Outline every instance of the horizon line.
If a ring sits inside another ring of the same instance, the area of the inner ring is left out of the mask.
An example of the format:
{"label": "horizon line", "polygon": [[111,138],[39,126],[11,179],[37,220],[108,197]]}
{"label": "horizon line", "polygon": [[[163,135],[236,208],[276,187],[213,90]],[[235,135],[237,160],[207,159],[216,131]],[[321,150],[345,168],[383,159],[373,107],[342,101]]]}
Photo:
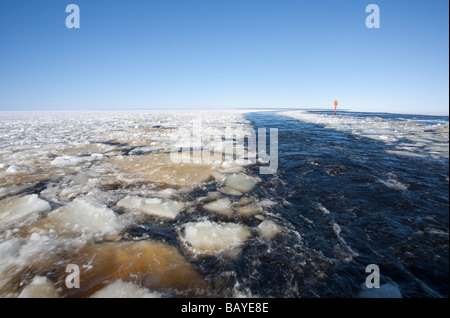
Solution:
{"label": "horizon line", "polygon": [[[259,110],[266,111],[275,110],[273,111],[290,110],[315,111],[330,111],[334,112],[334,108],[316,107],[318,108],[310,107],[239,107],[235,108],[219,108],[215,109],[207,108],[153,108],[131,109],[120,108],[118,109],[110,108],[112,109],[40,109],[4,110],[0,109],[0,113],[13,112],[87,112],[91,111],[95,112],[104,111],[176,111],[215,111],[238,110]],[[418,111],[416,112],[386,111],[373,111],[353,110],[349,108],[338,109],[338,112],[371,113],[389,114],[410,115],[435,116],[449,116],[449,111],[445,112],[422,112]]]}

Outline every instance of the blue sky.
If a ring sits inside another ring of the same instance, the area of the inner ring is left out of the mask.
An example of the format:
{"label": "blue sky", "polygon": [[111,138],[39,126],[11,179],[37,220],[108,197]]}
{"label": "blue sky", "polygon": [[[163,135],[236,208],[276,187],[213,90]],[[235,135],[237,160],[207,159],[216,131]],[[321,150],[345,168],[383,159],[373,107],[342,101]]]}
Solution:
{"label": "blue sky", "polygon": [[[413,1],[393,0],[314,0],[108,0],[0,0],[0,110],[150,109],[276,107],[315,108],[333,107],[333,100],[338,99],[341,107],[357,111],[417,112],[448,112],[449,96],[449,2],[442,0]],[[77,4],[81,12],[81,29],[66,29],[66,6],[71,3]],[[366,29],[366,5],[374,3],[380,7],[381,29]]]}

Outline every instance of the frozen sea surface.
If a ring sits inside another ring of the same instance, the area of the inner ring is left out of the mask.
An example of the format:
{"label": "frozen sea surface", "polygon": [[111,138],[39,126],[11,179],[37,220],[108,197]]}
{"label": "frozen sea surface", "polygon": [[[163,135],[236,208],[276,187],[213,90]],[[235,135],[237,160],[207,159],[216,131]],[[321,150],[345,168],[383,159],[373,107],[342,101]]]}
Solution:
{"label": "frozen sea surface", "polygon": [[[0,112],[0,296],[7,297],[270,297],[448,297],[448,170],[448,117],[345,113],[335,116],[326,112],[249,112],[228,111]],[[236,138],[255,128],[279,128],[279,168],[275,174],[259,175],[261,162],[234,152]],[[379,264],[382,288],[375,294],[364,288],[367,264]],[[65,283],[67,264],[80,266],[81,289],[68,289]],[[169,152],[179,148],[187,149],[189,162],[174,162]],[[221,151],[224,157],[202,157],[201,150]],[[230,138],[225,131],[234,131],[236,135]]]}

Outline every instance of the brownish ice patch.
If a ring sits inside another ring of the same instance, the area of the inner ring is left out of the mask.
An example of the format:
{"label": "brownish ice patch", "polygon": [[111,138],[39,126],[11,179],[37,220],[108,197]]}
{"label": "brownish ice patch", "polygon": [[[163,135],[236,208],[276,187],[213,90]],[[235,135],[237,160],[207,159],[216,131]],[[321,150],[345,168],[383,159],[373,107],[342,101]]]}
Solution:
{"label": "brownish ice patch", "polygon": [[[208,285],[198,272],[194,269],[174,247],[161,243],[150,241],[90,244],[83,247],[68,259],[68,263],[78,264],[80,271],[80,289],[66,289],[65,280],[61,278],[57,286],[62,288],[62,297],[89,297],[97,291],[118,280],[131,282],[150,290],[165,293],[177,297],[197,297],[209,295]],[[62,267],[58,275],[63,278],[67,275]]]}
{"label": "brownish ice patch", "polygon": [[120,171],[138,179],[144,179],[153,182],[158,182],[176,186],[187,186],[203,182],[209,180],[214,169],[213,164],[197,163],[173,163],[168,153],[155,153],[151,154],[136,156],[129,156],[121,158],[112,158],[108,159],[108,162],[113,164]]}

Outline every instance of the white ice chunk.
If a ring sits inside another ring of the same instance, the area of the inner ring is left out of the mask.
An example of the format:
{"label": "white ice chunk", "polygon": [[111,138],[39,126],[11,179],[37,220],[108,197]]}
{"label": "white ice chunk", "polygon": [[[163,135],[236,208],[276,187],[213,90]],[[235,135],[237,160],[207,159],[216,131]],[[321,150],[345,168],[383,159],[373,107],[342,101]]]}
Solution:
{"label": "white ice chunk", "polygon": [[160,298],[162,295],[158,293],[149,291],[148,289],[140,287],[135,284],[131,282],[124,282],[121,280],[117,280],[117,281],[107,286],[90,296],[90,298]]}
{"label": "white ice chunk", "polygon": [[7,241],[0,243],[0,254],[2,258],[2,260],[5,260],[8,256],[12,256],[19,252],[20,249],[24,242],[23,240],[16,238],[14,238]]}
{"label": "white ice chunk", "polygon": [[225,184],[226,187],[239,191],[243,193],[250,192],[254,187],[256,183],[256,182],[253,178],[243,174],[233,174],[226,177]]}
{"label": "white ice chunk", "polygon": [[68,156],[61,156],[63,157],[58,157],[54,159],[51,163],[51,165],[59,167],[70,166],[78,165],[78,164],[93,160],[94,159],[93,157],[87,158],[88,157]]}
{"label": "white ice chunk", "polygon": [[177,194],[177,191],[175,189],[169,188],[165,188],[167,189],[162,190],[157,193],[159,197],[167,198],[171,197]]}
{"label": "white ice chunk", "polygon": [[259,224],[258,229],[260,235],[264,240],[269,241],[273,239],[282,229],[282,227],[270,220],[266,220]]}
{"label": "white ice chunk", "polygon": [[8,174],[15,174],[21,172],[22,169],[19,167],[14,165],[10,165],[12,166],[9,166],[7,170],[5,172]]}
{"label": "white ice chunk", "polygon": [[225,174],[232,174],[232,173],[234,174],[242,172],[245,169],[241,166],[236,166],[226,169],[220,171],[220,173]]}
{"label": "white ice chunk", "polygon": [[221,193],[233,196],[241,196],[242,194],[242,192],[238,191],[237,190],[226,187],[223,187],[218,189]]}
{"label": "white ice chunk", "polygon": [[197,223],[195,222],[186,223],[183,238],[193,248],[194,252],[202,254],[213,254],[224,251],[228,249],[238,247],[246,241],[251,235],[249,229],[244,225],[233,223],[221,223],[223,224],[207,221]]}
{"label": "white ice chunk", "polygon": [[228,216],[232,216],[233,212],[231,208],[232,201],[228,198],[223,198],[216,200],[205,205],[202,207],[207,211],[219,213]]}
{"label": "white ice chunk", "polygon": [[43,276],[36,276],[30,284],[23,289],[21,293],[18,297],[21,298],[58,298],[59,296],[58,292],[56,288],[53,284],[47,277]]}
{"label": "white ice chunk", "polygon": [[381,180],[379,181],[388,187],[393,189],[402,190],[408,190],[408,185],[406,185],[397,180],[393,179],[390,179],[386,180]]}
{"label": "white ice chunk", "polygon": [[78,233],[93,234],[104,234],[113,233],[120,229],[121,225],[117,216],[112,210],[92,198],[85,197],[83,198],[78,198],[66,205],[50,213],[47,218],[49,222],[56,222],[55,226],[60,229],[67,231],[73,231]]}
{"label": "white ice chunk", "polygon": [[277,203],[268,199],[264,199],[264,200],[258,202],[258,205],[264,208],[265,206],[265,208],[269,208],[276,205]]}
{"label": "white ice chunk", "polygon": [[398,151],[386,150],[387,153],[400,156],[415,157],[425,157],[427,156],[423,154],[419,154],[405,151]]}
{"label": "white ice chunk", "polygon": [[211,174],[213,178],[219,181],[225,181],[226,178],[225,175],[216,171],[213,171]]}
{"label": "white ice chunk", "polygon": [[39,241],[41,240],[41,236],[37,233],[32,233],[30,237],[30,241]]}
{"label": "white ice chunk", "polygon": [[245,206],[244,206],[237,209],[238,214],[245,217],[250,217],[252,216],[263,212],[263,210],[259,205],[255,204],[250,204]]}
{"label": "white ice chunk", "polygon": [[39,198],[37,194],[33,194],[20,197],[14,197],[5,199],[0,202],[0,223],[6,223],[18,220],[28,215],[35,213],[45,212],[51,210],[50,204],[47,202]]}
{"label": "white ice chunk", "polygon": [[330,211],[326,208],[320,203],[319,204],[318,202],[317,207],[322,214],[325,215],[326,215],[330,214]]}
{"label": "white ice chunk", "polygon": [[214,191],[216,192],[209,192],[206,197],[207,199],[212,200],[217,200],[223,198],[222,194],[220,192]]}
{"label": "white ice chunk", "polygon": [[165,201],[161,199],[157,198],[152,198],[148,199],[139,197],[132,197],[128,196],[119,201],[117,204],[118,207],[122,207],[128,210],[135,209],[146,214],[171,219],[175,219],[181,210],[185,207],[185,203],[169,200]]}
{"label": "white ice chunk", "polygon": [[80,185],[85,183],[89,181],[90,176],[83,172],[81,172],[76,175],[76,176],[72,178],[71,183],[73,185]]}

